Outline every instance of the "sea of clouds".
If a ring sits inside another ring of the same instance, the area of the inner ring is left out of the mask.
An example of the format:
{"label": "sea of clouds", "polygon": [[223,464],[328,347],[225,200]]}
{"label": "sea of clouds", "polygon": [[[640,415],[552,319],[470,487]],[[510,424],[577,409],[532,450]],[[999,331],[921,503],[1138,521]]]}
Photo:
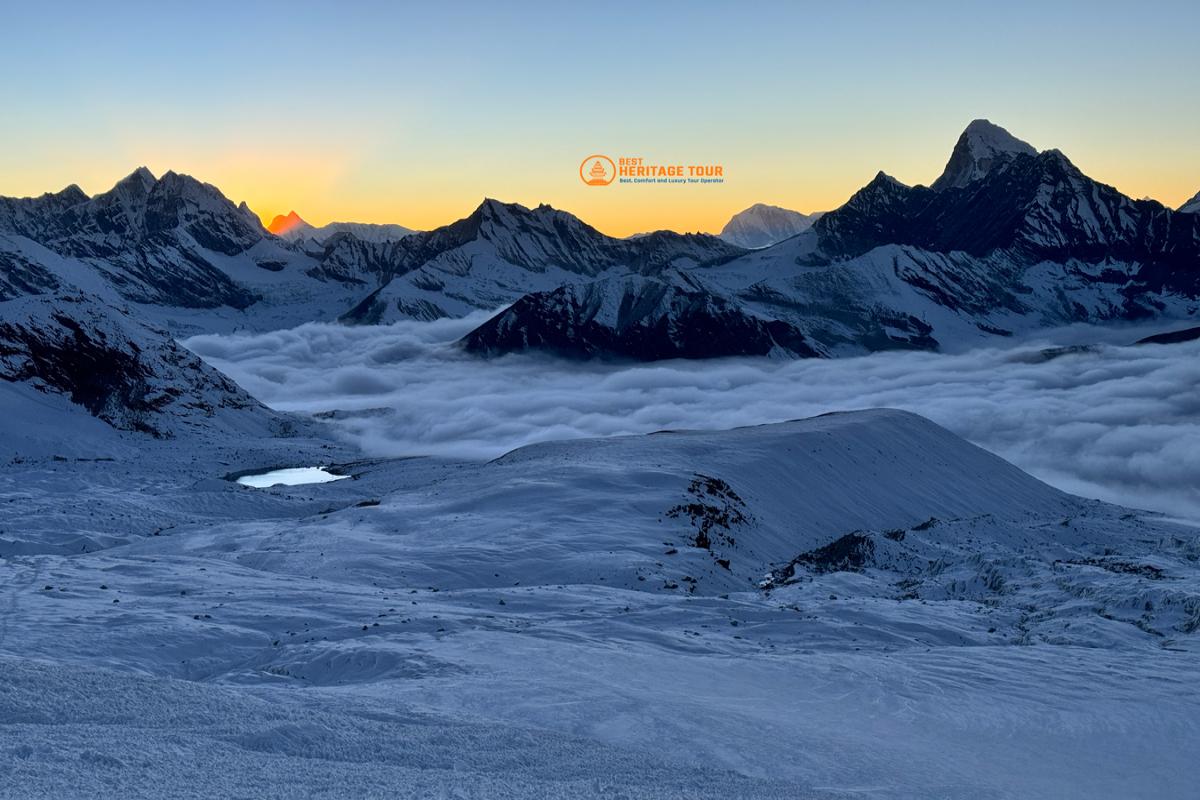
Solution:
{"label": "sea of clouds", "polygon": [[285,411],[330,412],[337,430],[371,456],[435,455],[487,459],[524,444],[553,439],[642,433],[664,429],[717,429],[800,418],[831,411],[878,407],[900,408],[918,412],[1064,490],[1200,522],[1200,343],[1128,346],[1140,332],[1077,328],[954,354],[890,353],[835,360],[728,359],[628,365],[572,363],[541,356],[510,356],[486,361],[464,353],[452,344],[489,315],[365,328],[316,323],[272,333],[197,336],[184,343],[268,405]]}

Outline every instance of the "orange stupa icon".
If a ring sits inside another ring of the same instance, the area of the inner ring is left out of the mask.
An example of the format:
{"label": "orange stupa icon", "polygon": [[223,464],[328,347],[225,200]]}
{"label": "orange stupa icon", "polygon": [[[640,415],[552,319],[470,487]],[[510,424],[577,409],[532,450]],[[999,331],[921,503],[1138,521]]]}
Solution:
{"label": "orange stupa icon", "polygon": [[607,174],[605,169],[600,160],[598,159],[594,161],[589,173],[589,177],[588,183],[594,185],[599,185],[607,183]]}

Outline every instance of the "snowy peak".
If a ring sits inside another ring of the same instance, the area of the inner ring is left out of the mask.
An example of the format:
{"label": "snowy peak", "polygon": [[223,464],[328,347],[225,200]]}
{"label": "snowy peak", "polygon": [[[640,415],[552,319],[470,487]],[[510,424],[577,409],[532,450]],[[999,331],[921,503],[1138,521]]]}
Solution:
{"label": "snowy peak", "polygon": [[1200,214],[1200,192],[1197,192],[1192,198],[1179,207],[1178,211],[1185,213],[1193,213]]}
{"label": "snowy peak", "polygon": [[936,190],[963,187],[985,176],[995,167],[1007,163],[1019,155],[1036,155],[1037,150],[1027,143],[1014,137],[1006,130],[984,119],[978,119],[971,122],[959,137],[943,173],[931,186]]}
{"label": "snowy peak", "polygon": [[805,214],[776,206],[758,203],[734,215],[720,232],[719,238],[745,248],[754,249],[770,246],[806,230],[820,217],[821,213]]}
{"label": "snowy peak", "polygon": [[267,229],[270,233],[286,238],[291,234],[301,231],[305,228],[312,228],[293,210],[286,215],[278,215],[267,225]]}

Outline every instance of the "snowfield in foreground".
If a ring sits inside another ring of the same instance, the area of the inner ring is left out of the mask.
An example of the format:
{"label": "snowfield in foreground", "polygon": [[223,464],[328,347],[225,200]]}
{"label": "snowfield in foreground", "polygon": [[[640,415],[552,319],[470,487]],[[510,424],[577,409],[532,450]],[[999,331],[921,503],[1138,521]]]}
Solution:
{"label": "snowfield in foreground", "polygon": [[[362,461],[351,449],[293,433],[292,438],[155,440],[113,431],[58,458],[49,450],[6,459],[0,494],[0,796],[7,797],[947,797],[1188,797],[1199,732],[1200,533],[1156,516],[1066,495],[913,413],[876,410],[717,432],[677,432],[538,444],[484,462],[431,458]],[[229,480],[241,472],[326,463],[354,478],[316,485],[252,489]],[[40,398],[20,393],[5,397],[33,417]]]}

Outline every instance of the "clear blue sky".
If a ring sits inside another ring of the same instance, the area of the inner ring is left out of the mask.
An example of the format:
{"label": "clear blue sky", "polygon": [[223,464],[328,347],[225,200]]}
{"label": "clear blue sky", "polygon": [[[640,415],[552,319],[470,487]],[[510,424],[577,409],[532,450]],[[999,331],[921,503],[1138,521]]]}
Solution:
{"label": "clear blue sky", "polygon": [[[89,192],[101,191],[139,164],[194,173],[267,216],[293,208],[312,222],[354,219],[429,227],[466,214],[484,196],[565,207],[613,234],[653,228],[713,229],[739,208],[760,200],[808,211],[836,206],[880,168],[911,184],[936,178],[960,130],[974,117],[987,117],[1040,148],[1059,147],[1088,173],[1127,192],[1176,205],[1200,189],[1200,80],[1197,76],[1200,2],[1075,2],[459,3],[179,2],[43,3],[2,1],[0,108],[0,195],[30,195],[76,182]],[[724,164],[729,182],[713,187],[586,187],[578,179],[579,160],[592,152],[642,156],[653,161]]]}

